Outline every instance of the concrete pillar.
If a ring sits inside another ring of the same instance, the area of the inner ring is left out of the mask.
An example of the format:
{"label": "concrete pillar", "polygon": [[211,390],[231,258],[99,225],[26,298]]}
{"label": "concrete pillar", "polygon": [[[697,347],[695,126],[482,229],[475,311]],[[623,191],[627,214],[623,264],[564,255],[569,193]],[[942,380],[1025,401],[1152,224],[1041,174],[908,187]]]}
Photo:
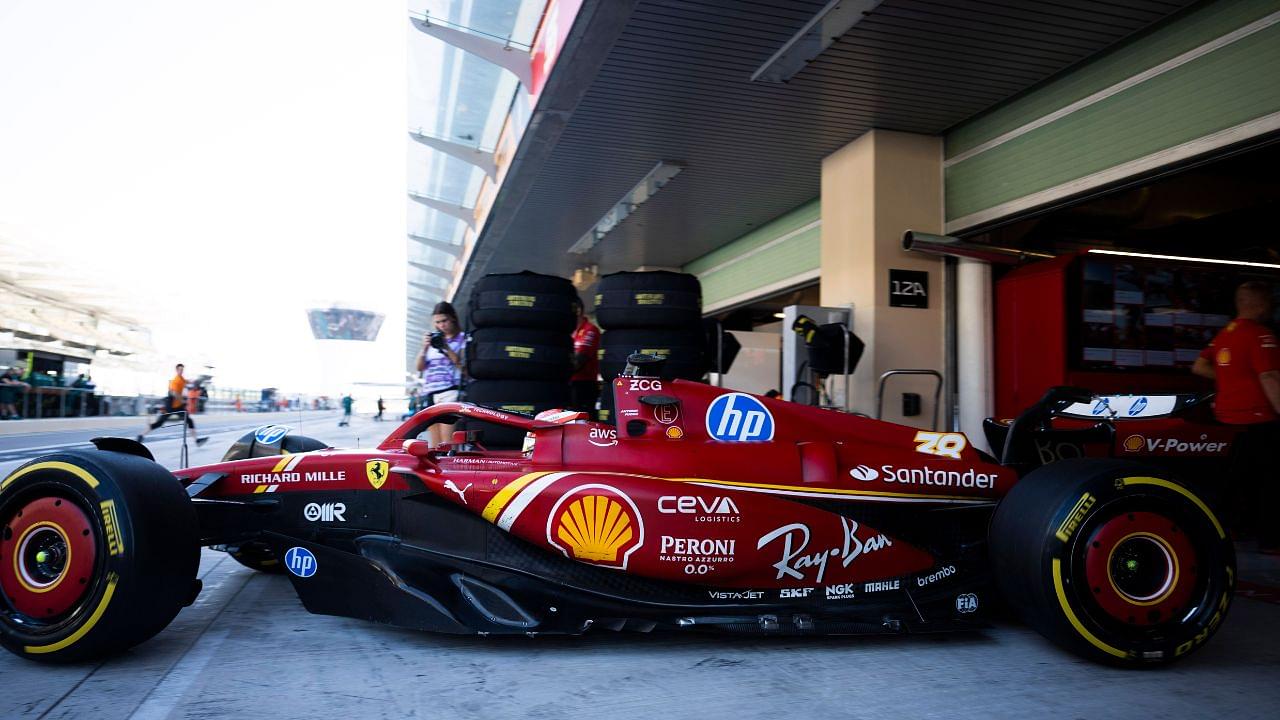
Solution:
{"label": "concrete pillar", "polygon": [[[822,306],[853,306],[854,330],[868,346],[851,384],[852,410],[875,415],[877,384],[881,374],[892,369],[930,369],[945,373],[944,268],[941,258],[901,250],[901,235],[908,229],[941,234],[943,226],[942,138],[881,130],[873,130],[822,160],[821,301]],[[883,419],[924,428],[932,425],[934,380],[917,377],[892,378],[886,387]],[[928,275],[928,308],[889,307],[889,269],[926,271]],[[909,391],[922,395],[922,414],[914,417],[902,416],[902,395]],[[948,426],[947,397],[944,389],[939,410],[939,430]]]}
{"label": "concrete pillar", "polygon": [[982,428],[983,419],[994,415],[994,384],[992,356],[994,344],[992,297],[993,291],[991,268],[988,263],[961,257],[958,261],[956,304],[957,377],[956,382],[959,412],[958,427],[969,438],[970,444],[984,450],[991,451]]}

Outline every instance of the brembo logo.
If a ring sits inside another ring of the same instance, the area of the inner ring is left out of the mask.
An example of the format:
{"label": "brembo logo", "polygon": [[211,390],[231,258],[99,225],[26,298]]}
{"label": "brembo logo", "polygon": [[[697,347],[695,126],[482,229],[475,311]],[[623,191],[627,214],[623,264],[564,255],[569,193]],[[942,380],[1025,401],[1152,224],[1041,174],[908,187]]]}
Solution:
{"label": "brembo logo", "polygon": [[879,471],[865,465],[859,465],[848,472],[854,478],[861,481],[873,481],[879,477]]}
{"label": "brembo logo", "polygon": [[347,509],[344,503],[338,502],[333,503],[309,503],[304,508],[304,518],[309,521],[313,522],[317,521],[330,522],[346,522],[344,515]]}

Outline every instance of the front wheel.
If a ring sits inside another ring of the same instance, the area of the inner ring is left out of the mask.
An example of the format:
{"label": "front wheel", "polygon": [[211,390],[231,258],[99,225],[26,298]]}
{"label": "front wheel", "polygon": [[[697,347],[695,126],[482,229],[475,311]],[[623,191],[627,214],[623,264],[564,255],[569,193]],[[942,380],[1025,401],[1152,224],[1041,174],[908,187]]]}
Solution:
{"label": "front wheel", "polygon": [[0,484],[0,645],[20,656],[39,661],[70,662],[96,658],[120,652],[153,636],[168,624],[196,592],[199,551],[196,513],[180,482],[160,466],[142,457],[106,451],[65,452],[40,458],[18,468]]}
{"label": "front wheel", "polygon": [[992,520],[990,543],[992,566],[1001,592],[1027,623],[1058,645],[1091,659],[1127,666],[1167,663],[1200,648],[1221,625],[1229,608],[1235,583],[1235,549],[1216,515],[1197,494],[1152,467],[1117,460],[1077,459],[1055,463],[1033,471],[1002,500]]}

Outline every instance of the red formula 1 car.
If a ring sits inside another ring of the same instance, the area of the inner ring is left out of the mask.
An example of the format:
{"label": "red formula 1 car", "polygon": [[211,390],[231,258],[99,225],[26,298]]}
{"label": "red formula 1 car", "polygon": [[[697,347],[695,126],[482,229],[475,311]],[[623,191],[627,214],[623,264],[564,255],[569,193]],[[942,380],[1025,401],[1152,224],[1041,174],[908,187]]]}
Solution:
{"label": "red formula 1 car", "polygon": [[[1223,526],[1204,499],[1158,463],[1134,461],[1128,446],[1197,431],[1176,400],[1161,413],[1123,411],[1092,414],[1093,399],[1071,389],[1056,389],[1015,421],[988,427],[1000,461],[974,448],[962,433],[926,431],[698,384],[646,376],[642,365],[614,381],[617,425],[590,422],[578,412],[532,418],[464,403],[439,405],[418,413],[373,450],[335,450],[279,427],[264,427],[232,448],[226,462],[169,473],[133,440],[100,438],[97,451],[60,453],[35,460],[14,471],[0,487],[0,640],[10,651],[35,660],[74,661],[119,651],[157,634],[200,591],[196,575],[200,545],[221,547],[252,568],[286,572],[307,610],[447,633],[581,633],[594,628],[647,631],[655,628],[765,634],[906,633],[982,627],[982,612],[1000,595],[1047,638],[1086,657],[1127,665],[1168,662],[1198,648],[1221,625],[1232,596],[1235,554]],[[462,418],[521,428],[530,434],[525,452],[485,450],[468,431],[435,451],[419,438],[430,424]],[[1082,457],[1102,447],[1120,457]]]}

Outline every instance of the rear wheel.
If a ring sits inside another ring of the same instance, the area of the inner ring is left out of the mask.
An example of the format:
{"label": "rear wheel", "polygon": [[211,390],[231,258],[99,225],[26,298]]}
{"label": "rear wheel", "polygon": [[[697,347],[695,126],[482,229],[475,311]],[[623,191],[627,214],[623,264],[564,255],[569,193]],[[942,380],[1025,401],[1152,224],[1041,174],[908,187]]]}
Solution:
{"label": "rear wheel", "polygon": [[235,561],[248,568],[261,572],[271,574],[283,574],[283,567],[266,543],[256,542],[250,542],[242,543],[234,548],[228,548],[227,552]]}
{"label": "rear wheel", "polygon": [[1000,504],[992,520],[990,543],[993,569],[1003,595],[1028,624],[1059,645],[1089,658],[1122,665],[1159,664],[1177,659],[1200,647],[1220,626],[1228,610],[1235,582],[1234,548],[1215,514],[1194,492],[1151,467],[1117,460],[1079,459],[1055,463],[1036,470],[1016,485]]}
{"label": "rear wheel", "polygon": [[100,451],[62,453],[41,458],[16,469],[0,486],[0,645],[20,656],[48,662],[68,662],[110,655],[146,640],[164,628],[194,596],[199,558],[197,516],[181,484],[161,466],[138,456]]}

